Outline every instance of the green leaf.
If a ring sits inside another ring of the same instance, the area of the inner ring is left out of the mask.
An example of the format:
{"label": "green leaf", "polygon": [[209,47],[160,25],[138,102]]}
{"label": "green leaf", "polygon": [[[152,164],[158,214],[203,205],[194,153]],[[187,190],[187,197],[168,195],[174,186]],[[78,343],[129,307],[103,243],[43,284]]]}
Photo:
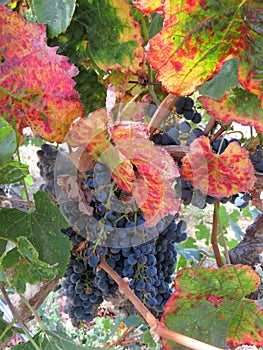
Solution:
{"label": "green leaf", "polygon": [[0,165],[1,165],[9,161],[14,153],[17,147],[16,136],[15,130],[1,117],[0,118],[0,151],[1,149],[0,156]]}
{"label": "green leaf", "polygon": [[[75,343],[71,340],[69,339],[67,335],[62,333],[49,331],[46,331],[46,333],[42,332],[37,333],[34,337],[35,342],[42,348],[40,349],[51,350],[91,350],[104,349],[102,348],[89,347],[91,346],[86,347]],[[12,347],[12,350],[35,350],[35,347],[29,342],[22,344]]]}
{"label": "green leaf", "polygon": [[51,266],[48,264],[43,262],[38,259],[38,253],[33,246],[26,237],[21,236],[17,238],[17,246],[9,251],[2,257],[1,261],[1,265],[4,270],[8,269],[6,276],[6,278],[11,286],[16,289],[18,293],[24,293],[26,288],[26,283],[35,284],[42,281],[49,279],[53,279],[57,274],[57,266]]}
{"label": "green leaf", "polygon": [[132,15],[131,6],[124,0],[107,0],[109,1],[99,0],[96,2],[96,6],[86,0],[79,0],[71,23],[65,35],[60,42],[63,54],[66,54],[74,63],[89,62],[91,67],[95,67],[97,71],[101,73],[110,70],[119,70],[126,74],[129,70],[136,73],[140,68],[140,65],[144,58],[143,42],[139,24],[134,19]]}
{"label": "green leaf", "polygon": [[134,326],[138,327],[142,323],[142,319],[135,315],[131,315],[129,316],[124,320],[124,324],[128,327],[132,327]]}
{"label": "green leaf", "polygon": [[15,161],[8,161],[10,162],[1,165],[0,168],[0,184],[9,184],[19,182],[25,177],[29,174],[28,166],[19,162]]}
{"label": "green leaf", "polygon": [[157,343],[154,340],[150,332],[150,330],[149,330],[145,332],[144,331],[143,340],[143,344],[144,342],[147,346],[147,348],[154,349],[158,348],[157,347]]}
{"label": "green leaf", "polygon": [[47,24],[48,26],[48,34],[50,37],[54,37],[65,31],[69,25],[73,15],[75,8],[76,2],[73,0],[44,0],[46,1],[38,0],[32,0],[32,4],[36,18],[38,23]]}
{"label": "green leaf", "polygon": [[10,327],[10,325],[2,318],[4,313],[0,312],[0,343],[1,343],[5,340],[3,339],[9,338],[13,336],[20,331],[21,333],[21,329],[20,328]]}
{"label": "green leaf", "polygon": [[2,268],[1,267],[0,265],[0,282],[6,282],[6,279],[5,274]]}
{"label": "green leaf", "polygon": [[153,36],[154,36],[161,31],[163,24],[163,17],[158,14],[155,14],[153,19],[148,30],[148,35],[150,40]]}
{"label": "green leaf", "polygon": [[9,0],[0,0],[0,4],[6,4],[11,1]]}
{"label": "green leaf", "polygon": [[17,249],[17,247],[15,247],[13,248],[4,254],[5,255],[1,257],[0,263],[1,267],[5,270],[10,268],[19,262],[19,253]]}
{"label": "green leaf", "polygon": [[[263,312],[256,302],[245,297],[256,290],[260,283],[260,278],[256,272],[251,268],[246,266],[237,265],[235,266],[225,266],[219,269],[213,268],[209,268],[187,269],[179,271],[175,280],[175,287],[176,291],[167,302],[161,321],[170,329],[183,334],[213,345],[224,348],[228,345],[232,350],[243,344],[254,345],[259,347],[263,345]],[[163,343],[165,349],[175,349],[180,350],[186,348],[164,338]]]}
{"label": "green leaf", "polygon": [[[0,238],[8,239],[14,242],[23,242],[17,237],[25,236],[37,251],[39,255],[39,260],[40,260],[52,266],[53,265],[58,264],[58,277],[64,274],[70,253],[71,245],[69,240],[64,234],[60,232],[60,229],[68,226],[68,223],[56,205],[52,204],[50,198],[45,192],[39,191],[34,196],[36,208],[35,212],[23,212],[16,209],[10,209],[4,208],[0,209]],[[22,249],[23,254],[25,253]]]}
{"label": "green leaf", "polygon": [[225,63],[220,71],[215,77],[210,80],[206,82],[200,87],[198,89],[201,94],[207,96],[211,98],[221,98],[226,91],[237,86],[238,84],[238,59],[234,58],[229,60]]}
{"label": "green leaf", "polygon": [[205,244],[208,245],[210,240],[211,234],[207,226],[202,224],[199,224],[194,227],[198,230],[195,233],[196,237],[198,240],[205,239]]}
{"label": "green leaf", "polygon": [[237,224],[235,224],[231,219],[230,222],[231,227],[235,234],[235,236],[238,242],[239,242],[243,239],[245,234]]}

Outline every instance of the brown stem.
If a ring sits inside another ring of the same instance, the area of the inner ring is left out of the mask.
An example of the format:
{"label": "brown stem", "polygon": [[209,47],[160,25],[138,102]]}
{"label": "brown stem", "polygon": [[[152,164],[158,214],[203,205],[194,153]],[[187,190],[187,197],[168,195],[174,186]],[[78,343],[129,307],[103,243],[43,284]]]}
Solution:
{"label": "brown stem", "polygon": [[221,257],[220,251],[218,245],[218,214],[220,202],[218,201],[214,204],[213,223],[212,229],[211,242],[215,256],[217,264],[218,267],[222,267],[224,264]]}
{"label": "brown stem", "polygon": [[213,143],[222,133],[228,129],[229,125],[230,124],[223,124],[219,130],[212,136],[210,142]]}
{"label": "brown stem", "polygon": [[157,147],[161,147],[165,149],[175,160],[179,160],[185,156],[189,151],[189,147],[185,146],[180,146],[171,145],[167,146],[154,146]]}
{"label": "brown stem", "polygon": [[[7,197],[0,195],[0,201],[8,201],[16,203],[20,203],[28,206],[28,201],[18,199],[11,197]],[[34,202],[30,201],[32,202],[30,202],[32,207],[34,207]]]}
{"label": "brown stem", "polygon": [[168,116],[172,107],[179,97],[178,95],[170,94],[169,93],[166,97],[158,107],[151,120],[148,127],[149,132],[151,137],[155,131],[160,125],[164,119]]}
{"label": "brown stem", "polygon": [[104,269],[114,280],[118,285],[120,290],[133,304],[139,312],[144,318],[152,329],[152,332],[160,336],[173,341],[177,343],[188,347],[194,350],[219,350],[221,349],[213,346],[194,339],[183,335],[168,329],[165,325],[156,319],[155,317],[136,296],[131,289],[127,281],[123,279],[107,264],[102,257],[100,261],[99,267]]}
{"label": "brown stem", "polygon": [[207,136],[208,136],[208,135],[214,126],[216,122],[216,119],[214,117],[210,117],[210,119],[207,124],[204,130],[204,135]]}
{"label": "brown stem", "polygon": [[121,293],[125,294],[140,313],[145,319],[150,326],[151,327],[153,327],[157,325],[158,321],[155,317],[145,306],[137,297],[133,292],[129,286],[128,281],[123,279],[106,263],[104,259],[101,258],[99,266],[105,270],[114,280],[118,285]]}

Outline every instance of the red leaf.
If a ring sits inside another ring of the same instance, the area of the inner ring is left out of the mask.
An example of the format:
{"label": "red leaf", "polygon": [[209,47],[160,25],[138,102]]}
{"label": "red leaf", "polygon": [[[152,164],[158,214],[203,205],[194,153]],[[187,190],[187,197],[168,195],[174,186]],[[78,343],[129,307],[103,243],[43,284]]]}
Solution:
{"label": "red leaf", "polygon": [[[139,123],[124,123],[119,125],[111,130],[112,137],[118,149],[131,163],[135,165],[138,171],[138,179],[132,183],[132,194],[140,208],[144,213],[146,221],[145,226],[154,226],[163,217],[169,214],[174,214],[179,211],[181,202],[176,198],[175,193],[170,186],[174,180],[179,174],[178,170],[171,156],[164,149],[155,147],[152,142],[146,139],[146,131],[143,125]],[[114,179],[122,189],[122,184],[114,173]]]}
{"label": "red leaf", "polygon": [[227,197],[240,192],[245,192],[252,188],[256,179],[254,175],[254,168],[248,156],[248,151],[240,146],[237,142],[230,143],[224,152],[218,155],[212,152],[209,139],[207,137],[203,136],[198,139],[194,140],[190,146],[190,151],[182,160],[183,164],[181,170],[181,174],[184,179],[192,182],[193,186],[203,192],[216,198]]}
{"label": "red leaf", "polygon": [[[129,122],[124,122],[108,128],[107,132],[107,115],[106,110],[101,109],[89,115],[89,117],[81,120],[74,125],[67,138],[67,142],[72,146],[85,146],[90,155],[101,162],[108,165],[112,172],[112,177],[120,188],[131,193],[139,206],[145,215],[145,226],[154,226],[163,217],[169,214],[174,214],[179,211],[181,202],[176,197],[175,193],[172,189],[172,183],[179,174],[177,167],[172,157],[163,149],[159,147],[155,147],[153,143],[148,140],[148,132],[145,126],[141,123]],[[138,169],[134,173],[133,165]]]}
{"label": "red leaf", "polygon": [[[255,291],[260,284],[260,277],[251,267],[240,265],[231,266],[225,266],[219,269],[213,268],[184,269],[179,271],[175,280],[175,288],[176,292],[171,296],[166,305],[164,313],[161,320],[168,328],[175,331],[221,348],[225,348],[226,344],[232,349],[244,344],[250,345],[254,345],[259,347],[263,345],[263,312],[259,305],[253,300],[245,298],[251,293]],[[185,349],[185,347],[163,338],[163,345],[165,349]]]}
{"label": "red leaf", "polygon": [[206,97],[199,97],[199,101],[203,104],[203,106],[208,112],[212,116],[227,123],[234,121],[238,122],[243,125],[247,125],[254,126],[259,132],[263,132],[263,110],[257,97],[257,96],[250,93],[244,90],[240,89],[234,89],[224,95],[220,100],[216,100]]}
{"label": "red leaf", "polygon": [[27,22],[18,14],[9,10],[4,6],[0,4],[0,54],[3,62],[0,66],[1,83],[0,88],[0,113],[6,113],[9,119],[16,121],[18,129],[21,133],[23,127],[28,126],[32,128],[34,133],[46,140],[54,142],[62,142],[73,120],[83,115],[83,107],[79,99],[79,95],[74,89],[75,81],[71,78],[78,73],[78,69],[69,63],[67,57],[56,55],[56,48],[48,47],[46,43],[46,30],[45,26]]}
{"label": "red leaf", "polygon": [[[149,3],[144,0],[137,0],[134,4],[142,12],[156,11],[155,7],[164,11],[164,24],[161,32],[150,40],[147,59],[158,73],[157,78],[169,92],[181,95],[188,95],[195,91],[197,87],[207,80],[212,78],[221,68],[225,61],[231,58],[239,58],[239,81],[247,90],[259,96],[262,101],[263,74],[262,70],[263,60],[261,47],[263,46],[263,27],[262,18],[263,6],[261,0],[252,1],[232,0],[221,2],[217,0],[193,0],[181,1],[177,0],[153,1]],[[162,8],[158,7],[159,3],[163,3]]]}

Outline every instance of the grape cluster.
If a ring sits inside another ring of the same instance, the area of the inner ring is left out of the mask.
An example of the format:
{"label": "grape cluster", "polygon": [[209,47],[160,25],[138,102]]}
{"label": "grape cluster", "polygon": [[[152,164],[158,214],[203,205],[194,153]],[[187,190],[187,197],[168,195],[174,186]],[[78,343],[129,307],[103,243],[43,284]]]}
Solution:
{"label": "grape cluster", "polygon": [[176,112],[177,114],[182,115],[183,115],[186,120],[189,120],[196,124],[198,124],[201,122],[202,118],[201,114],[198,112],[194,110],[194,101],[192,98],[188,97],[180,96],[176,102],[175,101]]}
{"label": "grape cluster", "polygon": [[257,172],[263,173],[263,152],[262,147],[261,145],[257,145],[254,153],[250,153],[250,159],[254,167]]}
{"label": "grape cluster", "polygon": [[40,189],[47,192],[48,193],[53,197],[55,197],[54,180],[54,168],[55,162],[58,152],[58,150],[53,146],[48,144],[44,144],[41,146],[41,150],[38,150],[37,153],[39,160],[37,164],[37,166],[40,170],[40,174],[43,179],[45,180],[45,184],[41,185]]}
{"label": "grape cluster", "polygon": [[[68,313],[74,325],[78,325],[79,321],[89,322],[95,317],[97,308],[103,300],[103,296],[110,296],[114,297],[117,291],[117,285],[109,275],[103,270],[98,268],[100,257],[103,257],[109,266],[115,270],[121,277],[125,277],[129,279],[129,284],[139,299],[158,316],[163,312],[164,307],[172,292],[170,285],[172,281],[177,255],[174,242],[180,242],[186,239],[187,235],[186,231],[187,227],[185,220],[176,221],[177,216],[167,225],[165,219],[160,221],[157,228],[160,233],[157,239],[153,239],[147,242],[134,247],[120,248],[108,247],[95,244],[89,241],[87,241],[70,227],[62,230],[72,241],[73,247],[68,267],[62,285],[64,293],[67,298],[65,312]],[[84,242],[82,249],[77,248]]]}

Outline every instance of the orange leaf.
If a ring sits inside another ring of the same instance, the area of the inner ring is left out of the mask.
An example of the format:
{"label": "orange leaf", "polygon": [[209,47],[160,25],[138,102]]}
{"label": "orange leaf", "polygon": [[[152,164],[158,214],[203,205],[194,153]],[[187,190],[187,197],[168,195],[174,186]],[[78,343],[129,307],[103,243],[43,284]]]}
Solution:
{"label": "orange leaf", "polygon": [[45,26],[27,22],[18,14],[10,11],[7,7],[0,5],[0,56],[2,60],[0,67],[0,74],[1,78],[0,89],[0,114],[5,114],[9,120],[14,120],[20,133],[24,127],[30,126],[35,134],[48,141],[55,142],[62,142],[73,120],[83,116],[83,107],[80,101],[79,94],[74,89],[75,81],[71,78],[79,73],[76,67],[69,63],[67,58],[56,54],[56,48],[48,47],[46,43],[46,30]]}
{"label": "orange leaf", "polygon": [[256,179],[254,175],[254,168],[248,156],[248,151],[240,146],[237,142],[230,143],[226,149],[222,154],[216,154],[212,152],[209,139],[202,135],[199,139],[194,140],[190,146],[190,151],[182,160],[183,164],[181,170],[181,174],[184,179],[192,182],[193,186],[204,193],[216,198],[227,197],[240,192],[245,192],[252,188]]}

